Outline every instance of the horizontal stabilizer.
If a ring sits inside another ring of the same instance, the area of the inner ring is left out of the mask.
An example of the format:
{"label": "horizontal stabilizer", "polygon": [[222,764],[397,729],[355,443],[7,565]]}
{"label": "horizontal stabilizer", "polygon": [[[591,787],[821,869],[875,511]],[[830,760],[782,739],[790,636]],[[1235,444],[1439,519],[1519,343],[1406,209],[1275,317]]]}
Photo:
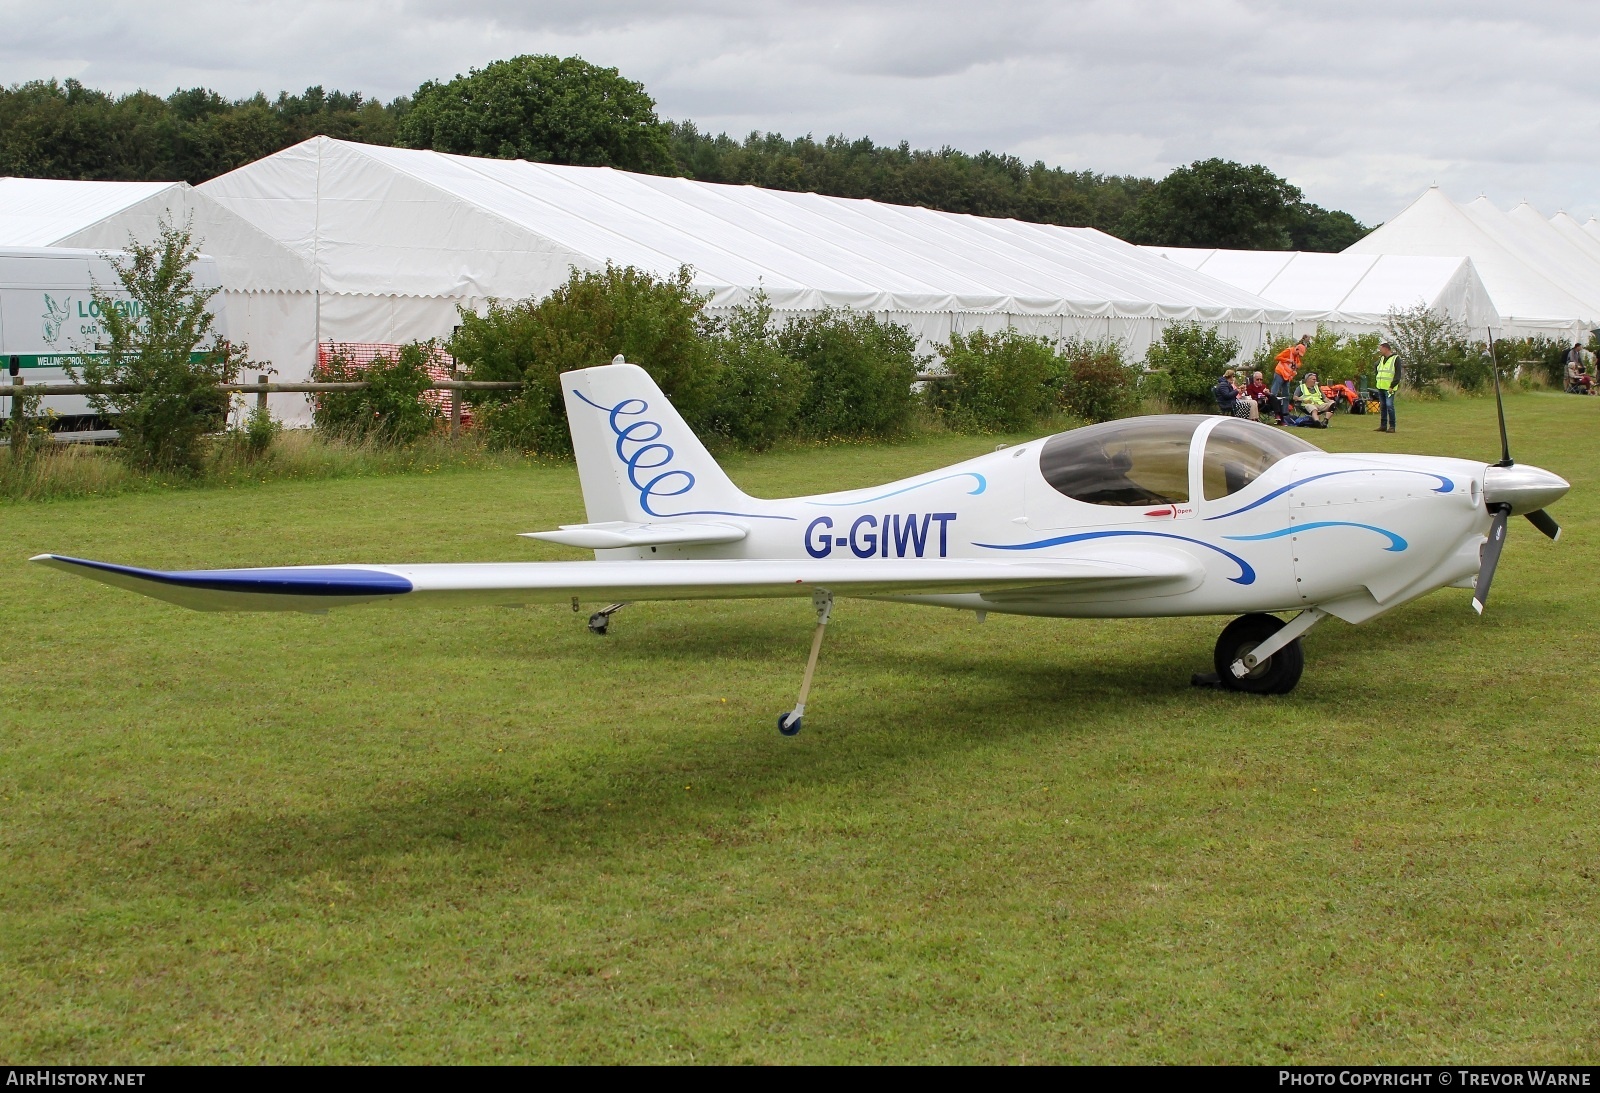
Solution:
{"label": "horizontal stabilizer", "polygon": [[1096,589],[1119,593],[1139,585],[1156,594],[1195,586],[1202,576],[1197,562],[1181,553],[1149,552],[1135,556],[1015,561],[981,559],[831,560],[658,560],[391,565],[344,565],[186,571],[159,571],[53,555],[36,556],[34,562],[198,610],[279,610],[321,612],[336,606],[378,602],[429,605],[519,605],[579,601],[722,599],[807,596],[820,587],[841,596],[874,597],[970,593],[1014,595],[1024,590],[1039,596],[1092,594]]}
{"label": "horizontal stabilizer", "polygon": [[744,527],[729,523],[637,523],[614,521],[594,524],[562,525],[559,530],[521,533],[525,537],[580,548],[601,549],[654,546],[713,545],[736,542],[745,539],[749,531]]}

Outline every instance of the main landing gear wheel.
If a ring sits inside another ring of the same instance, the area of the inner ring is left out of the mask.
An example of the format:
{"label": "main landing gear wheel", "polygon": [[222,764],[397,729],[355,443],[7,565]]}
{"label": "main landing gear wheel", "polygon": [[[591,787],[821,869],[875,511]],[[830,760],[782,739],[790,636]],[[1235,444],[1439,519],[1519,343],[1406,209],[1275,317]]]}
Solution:
{"label": "main landing gear wheel", "polygon": [[1244,677],[1236,677],[1231,669],[1233,664],[1247,656],[1285,626],[1283,621],[1274,616],[1261,613],[1253,613],[1239,617],[1226,626],[1217,641],[1214,652],[1214,665],[1223,687],[1237,691],[1259,694],[1286,694],[1293,690],[1301,678],[1304,666],[1303,651],[1298,637],[1256,665]]}
{"label": "main landing gear wheel", "polygon": [[796,736],[802,729],[802,718],[793,716],[792,712],[787,712],[778,716],[777,722],[779,732],[785,736]]}

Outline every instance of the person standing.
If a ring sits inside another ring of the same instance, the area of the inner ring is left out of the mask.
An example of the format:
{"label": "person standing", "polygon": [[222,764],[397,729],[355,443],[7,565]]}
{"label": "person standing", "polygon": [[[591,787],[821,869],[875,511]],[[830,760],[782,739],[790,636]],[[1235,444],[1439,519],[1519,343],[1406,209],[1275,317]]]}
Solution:
{"label": "person standing", "polygon": [[1309,335],[1305,335],[1297,342],[1277,354],[1271,393],[1287,403],[1291,389],[1311,340]]}
{"label": "person standing", "polygon": [[1374,388],[1378,391],[1380,406],[1380,425],[1376,431],[1394,433],[1396,423],[1394,399],[1402,374],[1399,358],[1389,343],[1385,341],[1379,345],[1379,357],[1375,365]]}

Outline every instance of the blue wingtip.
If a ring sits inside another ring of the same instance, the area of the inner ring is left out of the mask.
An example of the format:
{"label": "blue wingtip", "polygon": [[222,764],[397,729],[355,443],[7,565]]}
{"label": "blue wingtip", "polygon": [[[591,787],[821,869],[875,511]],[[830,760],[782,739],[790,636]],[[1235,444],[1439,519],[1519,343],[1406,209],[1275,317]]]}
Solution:
{"label": "blue wingtip", "polygon": [[379,570],[336,567],[291,567],[229,570],[161,571],[51,554],[34,556],[31,561],[86,569],[175,587],[239,593],[335,597],[392,595],[412,592],[414,587],[406,578]]}

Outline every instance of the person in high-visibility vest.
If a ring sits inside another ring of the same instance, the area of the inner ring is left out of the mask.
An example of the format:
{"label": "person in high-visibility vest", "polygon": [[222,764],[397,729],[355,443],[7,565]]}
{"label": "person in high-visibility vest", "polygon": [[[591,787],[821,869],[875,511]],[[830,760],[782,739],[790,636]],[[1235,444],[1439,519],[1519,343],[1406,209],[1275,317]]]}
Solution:
{"label": "person in high-visibility vest", "polygon": [[1308,373],[1298,386],[1294,396],[1296,404],[1319,425],[1325,425],[1333,413],[1334,406],[1323,394],[1315,373]]}
{"label": "person in high-visibility vest", "polygon": [[1291,385],[1295,380],[1311,336],[1307,335],[1277,354],[1271,393],[1287,403]]}
{"label": "person in high-visibility vest", "polygon": [[1395,351],[1388,342],[1380,342],[1378,359],[1375,363],[1374,389],[1378,392],[1380,405],[1380,424],[1377,431],[1392,433],[1396,432],[1394,397],[1402,376],[1400,361]]}

